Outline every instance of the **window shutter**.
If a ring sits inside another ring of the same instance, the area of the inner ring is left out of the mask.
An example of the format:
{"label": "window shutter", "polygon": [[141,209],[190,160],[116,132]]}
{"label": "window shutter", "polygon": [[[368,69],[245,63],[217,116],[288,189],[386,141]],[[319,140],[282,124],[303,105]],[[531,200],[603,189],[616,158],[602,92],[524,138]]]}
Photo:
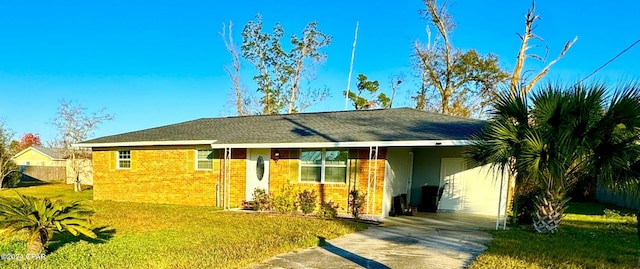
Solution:
{"label": "window shutter", "polygon": [[195,166],[196,150],[188,150],[187,152],[186,171],[193,171],[195,170]]}
{"label": "window shutter", "polygon": [[116,162],[117,160],[117,156],[116,158],[117,151],[109,151],[109,170],[112,171],[116,170],[117,167]]}
{"label": "window shutter", "polygon": [[138,153],[138,152],[134,150],[131,150],[130,153],[130,169],[131,171],[135,171],[137,167],[138,157],[137,159]]}
{"label": "window shutter", "polygon": [[296,183],[300,181],[300,161],[297,159],[290,159],[289,165],[290,163],[289,172],[289,178],[288,180],[294,183]]}

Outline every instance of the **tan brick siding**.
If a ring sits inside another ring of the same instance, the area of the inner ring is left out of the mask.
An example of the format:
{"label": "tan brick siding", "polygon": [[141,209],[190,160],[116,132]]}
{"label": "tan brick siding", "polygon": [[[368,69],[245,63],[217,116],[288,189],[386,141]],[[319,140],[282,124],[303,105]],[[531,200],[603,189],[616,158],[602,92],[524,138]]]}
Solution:
{"label": "tan brick siding", "polygon": [[116,159],[117,149],[112,150],[94,150],[93,155],[94,179],[94,200],[130,201],[135,202],[199,205],[216,205],[216,186],[220,178],[220,160],[214,160],[214,170],[195,170],[195,149],[131,149],[131,169],[116,169]]}

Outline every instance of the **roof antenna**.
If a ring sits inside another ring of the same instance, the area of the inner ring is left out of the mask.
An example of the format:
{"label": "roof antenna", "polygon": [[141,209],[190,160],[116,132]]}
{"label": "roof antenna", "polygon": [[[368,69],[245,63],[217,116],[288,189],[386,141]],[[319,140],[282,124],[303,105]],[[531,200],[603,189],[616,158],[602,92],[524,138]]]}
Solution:
{"label": "roof antenna", "polygon": [[355,52],[357,37],[359,21],[356,22],[355,35],[352,50],[350,65],[350,67],[348,77],[348,83],[347,88],[345,94],[345,105],[344,109],[346,112],[348,105],[348,100],[349,100],[348,96],[350,91],[350,86],[352,74],[353,64]]}

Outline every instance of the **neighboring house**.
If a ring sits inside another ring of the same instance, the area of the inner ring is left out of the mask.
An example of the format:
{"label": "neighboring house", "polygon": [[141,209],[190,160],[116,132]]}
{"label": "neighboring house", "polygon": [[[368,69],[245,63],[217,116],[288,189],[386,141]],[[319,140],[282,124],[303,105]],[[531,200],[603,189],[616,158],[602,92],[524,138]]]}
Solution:
{"label": "neighboring house", "polygon": [[500,176],[487,167],[467,167],[463,155],[471,135],[484,127],[484,121],[426,112],[408,108],[393,109],[252,116],[219,118],[206,118],[170,125],[89,140],[74,146],[93,149],[94,199],[104,200],[220,206],[227,208],[240,207],[242,200],[251,200],[254,188],[262,188],[271,193],[278,193],[285,183],[295,184],[299,189],[316,190],[323,202],[334,201],[343,213],[347,212],[348,194],[350,190],[357,189],[367,193],[366,215],[374,217],[386,217],[391,209],[394,196],[406,194],[411,206],[422,206],[431,198],[423,199],[423,186],[443,187],[438,210],[493,215],[504,209],[507,188],[502,188]]}
{"label": "neighboring house", "polygon": [[16,164],[22,166],[65,166],[66,164],[65,158],[63,150],[59,149],[42,147],[43,146],[32,146],[25,149],[14,155],[13,159]]}
{"label": "neighboring house", "polygon": [[66,161],[62,150],[37,146],[31,146],[14,155],[13,160],[19,167],[19,171],[21,172],[21,180],[25,181],[32,180],[47,181],[45,182],[54,181],[63,182],[66,177]]}
{"label": "neighboring house", "polygon": [[92,184],[92,176],[90,156],[80,157],[74,160],[66,157],[63,149],[51,148],[39,146],[31,146],[14,155],[13,159],[16,164],[20,166],[20,170],[22,174],[37,180],[46,181],[64,181],[66,177],[66,183],[73,183],[75,179],[73,167],[77,167],[80,172],[80,177],[83,184]]}

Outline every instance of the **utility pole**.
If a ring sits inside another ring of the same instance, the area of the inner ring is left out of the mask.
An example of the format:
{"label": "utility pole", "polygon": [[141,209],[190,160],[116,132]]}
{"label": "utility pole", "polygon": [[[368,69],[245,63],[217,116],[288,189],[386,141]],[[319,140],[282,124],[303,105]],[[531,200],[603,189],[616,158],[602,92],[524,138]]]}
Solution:
{"label": "utility pole", "polygon": [[348,106],[348,102],[349,98],[348,97],[350,90],[350,86],[352,74],[353,64],[355,52],[357,37],[359,23],[357,20],[356,24],[354,41],[353,44],[351,57],[350,66],[348,77],[348,83],[347,88],[345,94],[345,105],[344,110],[346,111]]}

